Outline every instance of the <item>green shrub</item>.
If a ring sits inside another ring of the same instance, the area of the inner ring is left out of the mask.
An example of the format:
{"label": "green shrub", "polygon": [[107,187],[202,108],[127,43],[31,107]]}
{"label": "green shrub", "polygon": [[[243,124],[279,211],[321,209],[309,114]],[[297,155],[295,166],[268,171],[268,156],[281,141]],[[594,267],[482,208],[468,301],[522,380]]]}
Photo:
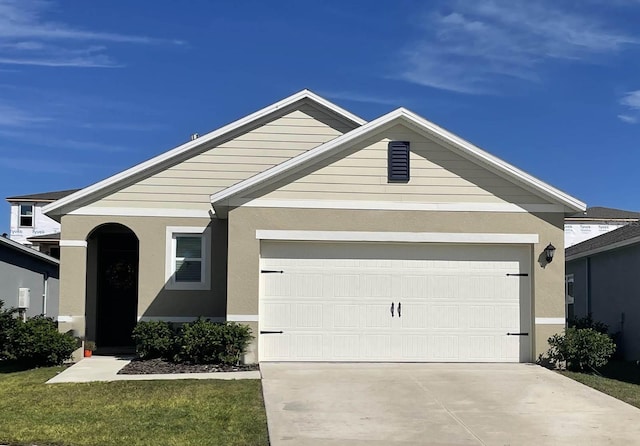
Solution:
{"label": "green shrub", "polygon": [[180,362],[188,362],[197,364],[208,363],[216,363],[219,352],[221,348],[219,330],[219,325],[203,319],[199,319],[191,323],[184,324],[181,328],[179,335],[179,351],[176,359]]}
{"label": "green shrub", "polygon": [[572,328],[582,329],[589,328],[593,329],[599,333],[608,334],[608,325],[602,322],[594,321],[590,312],[587,316],[580,318],[574,317],[568,320],[568,326]]}
{"label": "green shrub", "polygon": [[9,335],[19,321],[14,317],[18,310],[14,308],[3,309],[4,301],[0,300],[0,359],[8,359],[10,356],[10,348]]}
{"label": "green shrub", "polygon": [[132,337],[136,345],[136,352],[139,357],[143,359],[162,358],[171,358],[173,355],[176,341],[174,332],[168,322],[162,321],[150,321],[146,322],[141,322],[137,324],[132,333]]}
{"label": "green shrub", "polygon": [[180,348],[176,360],[180,362],[186,362],[199,364],[207,363],[238,364],[247,348],[252,337],[250,327],[230,322],[224,323],[215,323],[200,319],[194,322],[183,325],[179,335]]}
{"label": "green shrub", "polygon": [[567,368],[571,370],[583,371],[586,369],[594,369],[605,365],[610,357],[615,352],[616,346],[611,338],[607,335],[599,332],[592,328],[568,328],[563,335],[557,334],[548,339],[550,347],[548,354],[550,360],[558,365],[564,362]]}
{"label": "green shrub", "polygon": [[77,342],[71,335],[59,332],[53,319],[42,316],[36,316],[24,322],[18,320],[8,333],[9,349],[9,359],[14,359],[17,363],[30,367],[61,365],[66,360],[70,359],[72,354],[77,347]]}
{"label": "green shrub", "polygon": [[220,333],[222,340],[222,348],[218,355],[218,360],[224,364],[239,364],[252,339],[251,330],[248,326],[231,322],[227,322],[226,324],[221,325],[221,329]]}

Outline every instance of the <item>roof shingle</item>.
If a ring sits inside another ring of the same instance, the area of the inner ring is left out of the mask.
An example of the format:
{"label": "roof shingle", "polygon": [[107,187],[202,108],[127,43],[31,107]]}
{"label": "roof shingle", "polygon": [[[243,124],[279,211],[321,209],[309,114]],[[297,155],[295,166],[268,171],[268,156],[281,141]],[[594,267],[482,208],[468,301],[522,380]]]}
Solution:
{"label": "roof shingle", "polygon": [[565,257],[571,257],[602,248],[604,252],[608,247],[621,242],[629,241],[636,238],[640,238],[640,224],[633,222],[614,230],[584,241],[565,249]]}
{"label": "roof shingle", "polygon": [[566,217],[566,219],[640,219],[640,212],[637,212],[605,207],[589,207],[583,212],[579,212]]}
{"label": "roof shingle", "polygon": [[70,189],[72,190],[67,190],[47,192],[30,194],[18,196],[7,197],[6,200],[10,202],[13,201],[41,201],[52,202],[76,192],[81,189]]}

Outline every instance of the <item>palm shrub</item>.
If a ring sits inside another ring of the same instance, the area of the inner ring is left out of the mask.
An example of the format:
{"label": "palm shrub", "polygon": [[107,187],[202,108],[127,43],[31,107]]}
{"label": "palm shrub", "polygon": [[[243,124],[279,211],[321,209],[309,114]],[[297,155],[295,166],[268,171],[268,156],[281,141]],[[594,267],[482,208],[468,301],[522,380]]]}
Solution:
{"label": "palm shrub", "polygon": [[557,365],[566,364],[567,369],[578,371],[583,371],[587,369],[593,369],[604,366],[615,351],[616,346],[612,339],[606,334],[600,332],[592,328],[578,328],[573,327],[566,329],[565,334],[557,334],[548,339],[550,347],[548,354],[549,359]]}

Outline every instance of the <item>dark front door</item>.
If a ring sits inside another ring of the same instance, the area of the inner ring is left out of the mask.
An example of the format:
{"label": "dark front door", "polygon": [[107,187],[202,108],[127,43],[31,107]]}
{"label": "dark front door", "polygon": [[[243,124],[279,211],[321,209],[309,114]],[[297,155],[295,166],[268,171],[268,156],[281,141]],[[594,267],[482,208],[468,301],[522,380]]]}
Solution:
{"label": "dark front door", "polygon": [[138,241],[133,233],[120,233],[110,234],[100,234],[98,243],[97,300],[96,340],[98,347],[128,346],[132,344],[131,333],[137,321],[138,259]]}

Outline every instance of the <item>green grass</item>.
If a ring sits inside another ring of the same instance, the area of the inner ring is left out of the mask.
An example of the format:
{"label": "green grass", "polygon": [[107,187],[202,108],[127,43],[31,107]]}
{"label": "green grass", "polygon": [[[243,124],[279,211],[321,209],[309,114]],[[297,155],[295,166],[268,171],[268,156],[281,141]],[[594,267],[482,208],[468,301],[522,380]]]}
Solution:
{"label": "green grass", "polygon": [[586,385],[630,404],[636,407],[640,408],[640,367],[634,362],[612,361],[606,366],[599,370],[602,376],[592,373],[580,373],[564,371],[562,374]]}
{"label": "green grass", "polygon": [[64,368],[56,367],[24,371],[0,370],[0,444],[33,445],[155,445],[269,445],[260,380],[219,381],[215,380],[137,381],[45,385],[44,382]]}

